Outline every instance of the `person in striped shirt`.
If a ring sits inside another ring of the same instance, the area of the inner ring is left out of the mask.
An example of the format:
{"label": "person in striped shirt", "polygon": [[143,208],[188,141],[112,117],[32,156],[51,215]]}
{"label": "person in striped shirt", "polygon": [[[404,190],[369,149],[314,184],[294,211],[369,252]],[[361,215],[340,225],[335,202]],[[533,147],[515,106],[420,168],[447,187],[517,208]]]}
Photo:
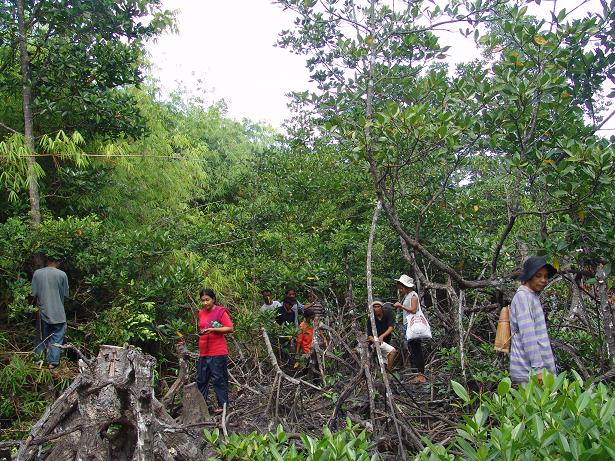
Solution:
{"label": "person in striped shirt", "polygon": [[556,373],[555,363],[547,330],[544,314],[539,297],[540,292],[545,288],[549,280],[557,271],[541,256],[532,256],[525,261],[522,274],[520,278],[521,284],[512,300],[510,310],[510,323],[512,338],[510,357],[510,373],[512,381],[520,383],[527,383],[532,369],[537,375],[538,381],[542,383],[542,370],[547,369],[552,375]]}

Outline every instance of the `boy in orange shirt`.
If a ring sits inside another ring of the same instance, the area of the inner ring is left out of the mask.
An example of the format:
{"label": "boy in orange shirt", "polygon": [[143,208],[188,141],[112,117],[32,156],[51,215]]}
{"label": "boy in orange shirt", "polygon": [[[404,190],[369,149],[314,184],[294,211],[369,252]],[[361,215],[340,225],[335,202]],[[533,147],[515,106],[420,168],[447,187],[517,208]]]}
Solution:
{"label": "boy in orange shirt", "polygon": [[315,316],[314,311],[308,308],[304,312],[304,316],[305,320],[300,323],[299,328],[299,332],[297,336],[296,343],[296,351],[304,354],[308,354],[311,351],[314,333],[314,328],[313,323]]}
{"label": "boy in orange shirt", "polygon": [[[302,371],[302,375],[310,374],[314,380],[318,375],[317,366],[318,360],[315,352],[312,347],[314,339],[314,320],[316,316],[316,312],[308,307],[304,312],[305,319],[299,326],[299,332],[296,341],[296,349],[297,353],[301,353],[306,360],[307,358],[307,363],[305,367]],[[320,338],[319,344],[323,344],[326,348],[326,339],[321,330],[319,330]],[[299,366],[297,361],[295,367]]]}

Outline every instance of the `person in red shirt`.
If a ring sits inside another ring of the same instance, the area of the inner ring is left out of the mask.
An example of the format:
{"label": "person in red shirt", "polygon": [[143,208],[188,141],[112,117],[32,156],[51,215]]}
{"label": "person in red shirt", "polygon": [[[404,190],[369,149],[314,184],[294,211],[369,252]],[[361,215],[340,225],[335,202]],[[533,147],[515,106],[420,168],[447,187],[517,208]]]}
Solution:
{"label": "person in red shirt", "polygon": [[213,290],[207,288],[200,291],[201,308],[198,314],[199,328],[199,360],[197,370],[197,387],[207,402],[209,382],[211,379],[219,406],[215,413],[221,413],[225,404],[228,405],[228,349],[224,335],[233,332],[233,324],[226,308],[216,304],[216,296]]}

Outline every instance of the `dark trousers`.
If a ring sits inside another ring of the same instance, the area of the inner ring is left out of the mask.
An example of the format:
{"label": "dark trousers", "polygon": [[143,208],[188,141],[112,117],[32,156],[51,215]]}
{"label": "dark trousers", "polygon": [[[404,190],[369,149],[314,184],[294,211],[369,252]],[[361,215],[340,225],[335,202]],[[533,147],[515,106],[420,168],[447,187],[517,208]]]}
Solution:
{"label": "dark trousers", "polygon": [[409,341],[407,343],[411,353],[411,357],[410,358],[412,366],[417,369],[420,373],[424,373],[425,369],[425,365],[422,347],[422,343],[420,339],[407,340]]}
{"label": "dark trousers", "polygon": [[222,407],[226,403],[228,407],[228,355],[218,356],[199,357],[197,373],[197,385],[206,402],[208,397],[208,387],[211,379],[219,406]]}

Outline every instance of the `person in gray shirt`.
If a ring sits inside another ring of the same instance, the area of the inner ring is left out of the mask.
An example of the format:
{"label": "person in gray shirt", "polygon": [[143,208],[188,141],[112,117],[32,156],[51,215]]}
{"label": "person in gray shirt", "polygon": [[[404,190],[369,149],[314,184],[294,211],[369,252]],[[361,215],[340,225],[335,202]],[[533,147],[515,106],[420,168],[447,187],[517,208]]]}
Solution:
{"label": "person in gray shirt", "polygon": [[59,269],[60,262],[48,256],[47,267],[36,270],[33,275],[31,293],[39,307],[40,320],[35,352],[40,353],[46,350],[46,360],[50,369],[57,367],[60,361],[60,349],[53,344],[63,344],[66,327],[66,316],[64,308],[64,298],[68,296],[69,292],[68,278],[65,272]]}

